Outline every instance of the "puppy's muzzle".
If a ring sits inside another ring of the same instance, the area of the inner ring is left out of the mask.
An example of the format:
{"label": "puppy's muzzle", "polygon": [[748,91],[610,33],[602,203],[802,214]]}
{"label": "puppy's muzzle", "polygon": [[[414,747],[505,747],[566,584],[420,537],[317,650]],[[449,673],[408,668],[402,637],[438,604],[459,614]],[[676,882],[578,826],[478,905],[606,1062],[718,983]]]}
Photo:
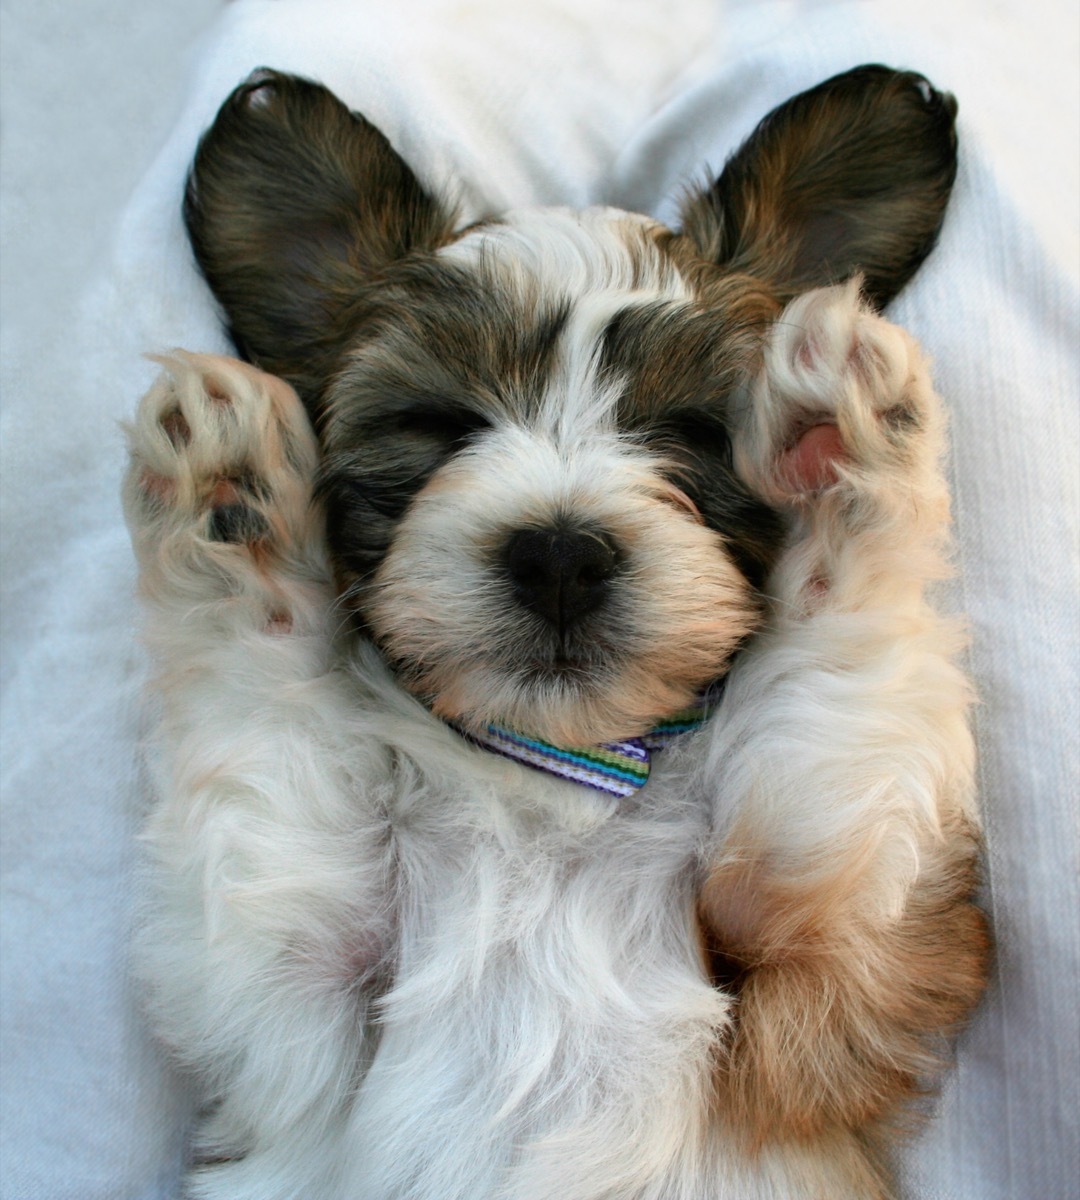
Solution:
{"label": "puppy's muzzle", "polygon": [[517,602],[541,617],[562,634],[602,604],[606,598],[610,583],[618,568],[619,556],[614,541],[601,531],[561,525],[545,528],[527,528],[516,531],[507,539],[505,561]]}

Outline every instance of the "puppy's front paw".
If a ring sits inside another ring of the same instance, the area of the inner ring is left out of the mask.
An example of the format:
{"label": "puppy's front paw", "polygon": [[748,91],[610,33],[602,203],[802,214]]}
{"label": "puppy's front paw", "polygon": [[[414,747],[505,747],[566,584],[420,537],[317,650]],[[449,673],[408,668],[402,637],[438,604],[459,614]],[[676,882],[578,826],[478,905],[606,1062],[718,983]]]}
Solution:
{"label": "puppy's front paw", "polygon": [[846,285],[815,290],[792,301],[775,325],[765,351],[764,366],[755,387],[742,449],[743,467],[749,477],[775,503],[802,506],[827,493],[877,508],[933,479],[941,444],[941,415],[922,354],[910,336],[878,315],[860,298],[857,280]]}
{"label": "puppy's front paw", "polygon": [[311,487],[317,452],[313,434],[296,393],[282,381],[234,359],[181,352],[160,360],[165,370],[141,402],[135,424],[128,430],[131,462],[124,488],[125,510],[140,568],[143,590],[153,597],[188,596],[209,599],[239,593],[251,582],[301,558],[315,540],[311,512]]}

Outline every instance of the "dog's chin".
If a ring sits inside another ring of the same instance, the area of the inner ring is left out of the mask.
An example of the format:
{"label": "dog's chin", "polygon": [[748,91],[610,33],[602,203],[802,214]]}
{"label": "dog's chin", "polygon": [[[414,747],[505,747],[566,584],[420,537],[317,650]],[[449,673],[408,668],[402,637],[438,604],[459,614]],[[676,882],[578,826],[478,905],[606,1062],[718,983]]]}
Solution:
{"label": "dog's chin", "polygon": [[424,701],[434,714],[468,732],[480,733],[493,724],[536,738],[563,746],[584,746],[617,741],[645,734],[663,720],[689,706],[716,674],[679,682],[650,679],[646,672],[625,667],[598,672],[595,662],[555,659],[548,662],[532,662],[515,671],[464,665],[453,674],[405,672],[401,682]]}

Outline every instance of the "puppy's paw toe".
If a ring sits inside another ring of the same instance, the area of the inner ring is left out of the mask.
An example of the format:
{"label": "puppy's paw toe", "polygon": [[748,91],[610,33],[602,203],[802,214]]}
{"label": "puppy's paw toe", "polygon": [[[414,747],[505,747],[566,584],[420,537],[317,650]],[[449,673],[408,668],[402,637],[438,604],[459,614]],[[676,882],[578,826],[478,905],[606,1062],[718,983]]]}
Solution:
{"label": "puppy's paw toe", "polygon": [[190,569],[212,564],[219,576],[223,568],[221,549],[239,547],[250,555],[287,554],[310,533],[311,484],[316,464],[315,440],[297,396],[285,383],[241,362],[216,356],[179,353],[160,360],[165,370],[143,399],[129,435],[131,463],[125,487],[125,506],[135,545],[144,570],[152,570],[174,548]]}
{"label": "puppy's paw toe", "polygon": [[209,535],[212,540],[228,543],[254,546],[263,542],[272,533],[269,523],[259,510],[238,501],[237,503],[225,503],[213,508],[210,514]]}
{"label": "puppy's paw toe", "polygon": [[775,326],[765,351],[764,366],[754,391],[745,454],[748,471],[773,499],[804,500],[834,487],[876,487],[884,478],[900,485],[935,460],[939,447],[939,411],[923,356],[910,336],[875,313],[859,296],[857,280],[846,285],[815,290],[791,303]]}

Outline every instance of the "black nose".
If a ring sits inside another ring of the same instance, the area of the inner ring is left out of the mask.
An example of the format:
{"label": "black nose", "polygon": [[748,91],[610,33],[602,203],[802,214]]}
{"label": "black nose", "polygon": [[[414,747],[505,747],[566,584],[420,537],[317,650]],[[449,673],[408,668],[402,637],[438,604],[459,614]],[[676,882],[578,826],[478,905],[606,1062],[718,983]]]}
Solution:
{"label": "black nose", "polygon": [[598,607],[604,600],[608,584],[616,570],[618,559],[614,543],[600,532],[564,527],[522,529],[512,534],[507,543],[507,565],[517,600],[525,607],[535,612],[561,631]]}

